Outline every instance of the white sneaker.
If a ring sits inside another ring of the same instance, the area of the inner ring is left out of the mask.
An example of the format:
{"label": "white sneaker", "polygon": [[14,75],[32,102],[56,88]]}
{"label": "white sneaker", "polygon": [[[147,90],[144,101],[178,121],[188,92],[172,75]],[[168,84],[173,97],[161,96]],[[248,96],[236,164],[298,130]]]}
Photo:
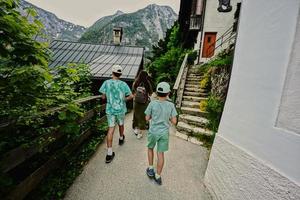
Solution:
{"label": "white sneaker", "polygon": [[137,135],[137,139],[140,139],[144,136],[140,133],[138,134]]}

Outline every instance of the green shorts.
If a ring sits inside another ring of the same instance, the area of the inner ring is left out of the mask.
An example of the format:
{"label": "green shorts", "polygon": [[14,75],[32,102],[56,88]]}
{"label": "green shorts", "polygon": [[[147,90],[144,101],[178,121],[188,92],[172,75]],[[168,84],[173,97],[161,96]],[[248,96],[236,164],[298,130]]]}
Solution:
{"label": "green shorts", "polygon": [[116,124],[120,125],[124,125],[125,114],[121,114],[115,115],[107,114],[108,126],[111,127],[115,127]]}
{"label": "green shorts", "polygon": [[148,141],[147,147],[153,150],[157,143],[157,152],[163,152],[168,151],[169,145],[169,134],[153,134],[149,132],[147,137]]}

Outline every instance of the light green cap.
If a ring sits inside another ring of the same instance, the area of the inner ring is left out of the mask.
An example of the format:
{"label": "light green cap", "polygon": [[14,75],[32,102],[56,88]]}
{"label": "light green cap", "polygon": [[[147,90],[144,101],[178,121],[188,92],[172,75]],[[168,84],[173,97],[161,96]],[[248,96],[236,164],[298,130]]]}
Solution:
{"label": "light green cap", "polygon": [[168,93],[172,90],[170,90],[170,85],[166,82],[160,82],[157,86],[157,87],[156,91],[160,93]]}

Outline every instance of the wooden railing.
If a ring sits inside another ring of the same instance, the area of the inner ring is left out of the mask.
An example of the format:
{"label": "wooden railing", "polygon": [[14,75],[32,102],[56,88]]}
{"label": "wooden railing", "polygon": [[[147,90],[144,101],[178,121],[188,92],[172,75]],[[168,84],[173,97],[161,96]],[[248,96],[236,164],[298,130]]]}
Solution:
{"label": "wooden railing", "polygon": [[[88,138],[95,132],[92,126],[88,126],[75,138],[70,142],[62,142],[62,139],[67,135],[63,132],[61,132],[59,128],[54,130],[50,133],[45,134],[36,138],[32,141],[30,146],[21,145],[3,154],[0,158],[0,175],[11,176],[11,174],[26,173],[25,177],[20,180],[13,186],[9,188],[5,193],[6,197],[0,199],[12,199],[17,200],[22,199],[30,192],[37,187],[40,182],[53,170],[56,169],[66,162],[66,158],[65,157],[73,152]],[[76,123],[82,125],[82,124],[95,121],[95,127],[105,121],[106,117],[104,113],[105,105],[100,105],[100,96],[92,96],[75,101],[75,103],[82,105],[80,106],[88,105],[82,117],[76,120]],[[47,159],[40,163],[39,166],[28,173],[24,172],[26,169],[26,163],[30,163],[41,154],[41,150],[47,148],[57,142],[60,143],[59,148],[55,148],[54,147]],[[62,107],[57,108],[47,111],[47,114],[60,113],[66,108]],[[97,117],[101,113],[101,117]]]}
{"label": "wooden railing", "polygon": [[201,15],[194,15],[196,16],[191,16],[190,19],[190,25],[189,29],[192,30],[200,30],[201,28]]}
{"label": "wooden railing", "polygon": [[181,106],[183,95],[184,87],[187,75],[188,69],[188,54],[186,54],[183,61],[175,83],[173,89],[174,93],[176,96],[176,100],[175,104],[177,108],[180,108]]}

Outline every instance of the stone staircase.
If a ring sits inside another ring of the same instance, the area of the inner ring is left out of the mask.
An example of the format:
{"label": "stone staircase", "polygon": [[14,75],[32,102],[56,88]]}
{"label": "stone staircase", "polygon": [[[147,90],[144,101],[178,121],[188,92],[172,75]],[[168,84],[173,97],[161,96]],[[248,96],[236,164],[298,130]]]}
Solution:
{"label": "stone staircase", "polygon": [[181,113],[178,120],[176,136],[195,144],[206,146],[205,143],[211,137],[213,137],[213,132],[209,131],[210,130],[205,129],[205,126],[208,121],[206,118],[207,113],[200,110],[200,102],[207,99],[208,94],[205,90],[200,88],[200,83],[202,76],[197,73],[198,67],[193,66],[189,68],[187,78],[185,84],[181,106]]}

